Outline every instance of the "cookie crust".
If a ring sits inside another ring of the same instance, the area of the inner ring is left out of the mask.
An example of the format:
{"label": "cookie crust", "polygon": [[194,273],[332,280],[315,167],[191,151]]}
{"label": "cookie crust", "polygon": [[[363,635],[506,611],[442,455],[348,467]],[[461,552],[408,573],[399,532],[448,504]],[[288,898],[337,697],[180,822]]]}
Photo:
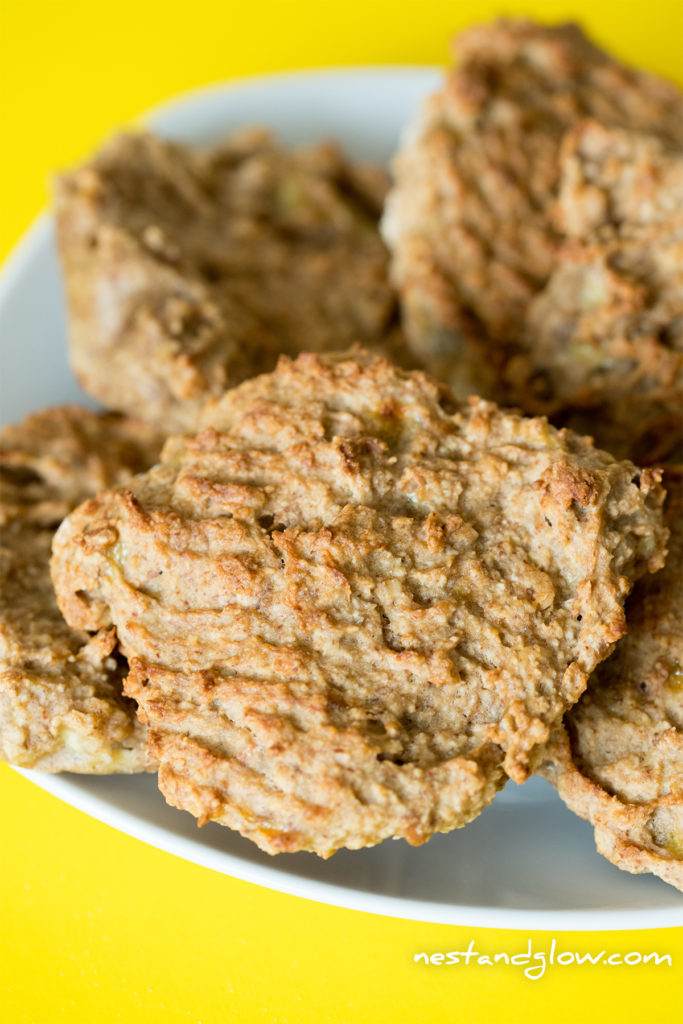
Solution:
{"label": "cookie crust", "polygon": [[651,872],[683,891],[683,625],[680,614],[683,603],[683,472],[672,469],[664,478],[669,491],[668,516],[672,530],[666,565],[660,572],[638,583],[627,605],[628,632],[611,657],[597,669],[579,703],[565,716],[564,725],[554,734],[539,771],[555,785],[564,803],[594,826],[598,851],[619,867],[633,873]]}
{"label": "cookie crust", "polygon": [[252,129],[235,134],[213,150],[201,151],[147,134],[117,136],[88,163],[57,180],[55,203],[59,245],[68,301],[71,363],[84,389],[108,407],[143,417],[169,431],[193,429],[201,402],[244,379],[273,368],[280,353],[344,348],[358,341],[390,351],[401,345],[394,292],[387,279],[387,255],[377,227],[388,179],[382,169],[352,164],[334,143],[322,143],[308,149],[286,150],[264,130]]}
{"label": "cookie crust", "polygon": [[598,443],[619,456],[650,464],[683,458],[683,153],[670,149],[654,136],[610,128],[588,120],[568,133],[561,148],[562,181],[554,218],[565,234],[560,261],[545,288],[530,305],[521,361],[506,371],[512,380],[526,360],[526,373],[512,383],[529,411],[542,412],[593,435]]}
{"label": "cookie crust", "polygon": [[657,477],[594,449],[588,441],[475,399],[459,405],[450,391],[421,374],[401,372],[384,360],[359,353],[282,359],[276,371],[245,383],[207,408],[199,435],[168,441],[160,466],[123,488],[102,494],[72,513],[54,539],[53,575],[64,616],[78,629],[114,628],[132,668],[125,690],[138,701],[166,799],[198,816],[237,828],[269,852],[309,849],[325,856],[342,846],[361,847],[394,835],[415,843],[464,824],[483,809],[509,774],[521,782],[530,770],[536,748],[583,690],[588,675],[624,631],[623,601],[634,578],[662,563],[664,542]]}
{"label": "cookie crust", "polygon": [[468,29],[454,40],[457,65],[450,71],[441,90],[427,99],[394,162],[395,183],[388,198],[381,229],[392,253],[392,275],[400,293],[408,341],[423,365],[464,395],[472,391],[535,413],[540,408],[525,404],[525,391],[504,378],[505,368],[525,339],[527,309],[554,272],[565,237],[552,216],[561,180],[561,145],[566,132],[588,117],[607,127],[655,134],[662,144],[683,147],[683,93],[671,83],[622,65],[590,42],[576,25],[540,25],[524,19],[502,20]]}
{"label": "cookie crust", "polygon": [[65,771],[95,773],[141,771],[150,767],[143,726],[137,721],[133,703],[122,695],[126,666],[117,651],[114,630],[102,630],[93,637],[68,627],[58,610],[49,571],[53,531],[74,506],[102,488],[126,482],[134,472],[147,468],[158,455],[161,439],[141,422],[70,406],[45,410],[0,431],[0,758],[18,766],[52,772]]}

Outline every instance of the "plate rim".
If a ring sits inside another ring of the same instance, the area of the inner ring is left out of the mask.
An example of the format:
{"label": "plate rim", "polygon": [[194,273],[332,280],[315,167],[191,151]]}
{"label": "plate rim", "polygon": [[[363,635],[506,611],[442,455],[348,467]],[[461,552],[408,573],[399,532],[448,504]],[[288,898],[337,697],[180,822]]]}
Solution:
{"label": "plate rim", "polygon": [[683,926],[683,907],[564,910],[473,906],[440,903],[366,892],[260,865],[225,851],[219,851],[182,836],[177,836],[129,811],[122,810],[91,794],[71,785],[67,774],[51,775],[13,766],[8,766],[28,781],[92,818],[146,844],[191,863],[264,888],[327,905],[399,919],[437,924],[486,928],[554,932],[580,931],[593,932],[672,928]]}
{"label": "plate rim", "polygon": [[[178,836],[73,785],[68,775],[49,775],[9,765],[16,773],[75,809],[146,844],[203,867],[275,891],[332,906],[395,918],[429,923],[490,928],[563,932],[568,931],[611,931],[683,927],[683,907],[559,910],[448,904],[363,891],[271,868]],[[224,93],[304,79],[371,76],[427,78],[440,70],[439,64],[362,64],[286,70],[280,72],[247,75],[193,88],[172,96],[128,120],[129,127],[158,129],[157,121]],[[0,308],[42,247],[50,243],[53,227],[53,216],[45,209],[36,216],[9,251],[0,268]]]}

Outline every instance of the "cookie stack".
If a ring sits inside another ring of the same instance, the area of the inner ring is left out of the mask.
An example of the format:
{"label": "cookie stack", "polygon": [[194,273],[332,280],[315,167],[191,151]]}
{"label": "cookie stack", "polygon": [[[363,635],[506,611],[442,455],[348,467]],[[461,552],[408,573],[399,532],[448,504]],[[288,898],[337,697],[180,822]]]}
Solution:
{"label": "cookie stack", "polygon": [[115,412],[49,410],[1,433],[0,755],[11,763],[51,771],[155,771],[170,804],[240,831],[269,853],[309,850],[324,856],[401,836],[413,844],[466,824],[487,806],[509,778],[521,784],[535,771],[550,779],[571,809],[594,823],[599,851],[628,871],[650,871],[683,889],[683,630],[680,624],[683,492],[678,452],[683,428],[683,96],[669,83],[622,67],[573,27],[503,21],[469,30],[455,42],[460,62],[424,107],[395,160],[393,184],[380,169],[357,166],[332,143],[287,152],[262,131],[246,130],[207,153],[145,135],[120,137],[57,184],[56,217],[68,304],[72,364],[84,388]]}

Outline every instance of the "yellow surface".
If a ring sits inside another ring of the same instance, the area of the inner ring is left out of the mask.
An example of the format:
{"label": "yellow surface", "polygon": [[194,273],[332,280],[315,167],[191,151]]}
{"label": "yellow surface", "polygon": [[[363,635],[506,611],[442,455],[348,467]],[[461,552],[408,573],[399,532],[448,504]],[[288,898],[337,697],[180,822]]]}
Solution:
{"label": "yellow surface", "polygon": [[[523,951],[529,934],[412,923],[330,908],[260,889],[184,862],[122,835],[50,797],[3,766],[0,771],[0,1024],[71,1022],[78,1024],[262,1021],[341,1024],[461,1021],[477,1024],[500,1021],[673,1024],[683,1018],[683,930],[557,935],[563,949],[616,953],[656,951],[672,955],[672,966],[566,966],[530,982],[519,967],[429,967],[413,964],[413,953],[465,949],[472,938],[482,953]],[[515,3],[358,0],[50,0],[0,0],[0,257],[6,253],[45,202],[49,172],[77,158],[113,129],[173,93],[234,76],[291,68],[364,63],[444,62],[452,29],[499,12],[532,13],[549,20],[572,16],[581,18],[596,38],[630,61],[683,80],[683,2],[679,0],[586,0]],[[549,936],[536,932],[533,949],[543,949]]]}

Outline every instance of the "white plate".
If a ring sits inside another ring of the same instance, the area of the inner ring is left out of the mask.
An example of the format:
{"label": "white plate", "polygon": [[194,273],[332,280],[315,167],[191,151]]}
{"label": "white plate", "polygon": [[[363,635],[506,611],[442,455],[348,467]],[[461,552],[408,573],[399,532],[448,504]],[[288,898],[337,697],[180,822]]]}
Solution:
{"label": "white plate", "polygon": [[[96,818],[157,847],[215,870],[281,891],[335,905],[400,917],[434,922],[507,928],[584,929],[665,927],[683,924],[683,896],[653,877],[633,877],[617,870],[595,852],[591,828],[565,809],[550,786],[536,778],[519,789],[512,782],[487,811],[466,828],[414,849],[401,840],[360,852],[341,851],[326,863],[307,853],[270,858],[240,836],[212,823],[199,831],[190,816],[166,806],[152,777],[47,776],[27,771],[21,773],[46,790]],[[271,125],[285,142],[301,143],[327,136],[338,137],[355,157],[384,161],[394,151],[401,129],[419,100],[438,81],[438,71],[422,68],[378,69],[299,73],[234,83],[189,95],[152,113],[145,121],[167,137],[193,142],[209,142],[227,131],[251,122]],[[86,399],[70,373],[66,358],[64,310],[50,218],[44,217],[30,230],[6,265],[0,284],[0,332],[2,359],[0,407],[4,423],[48,404]]]}

